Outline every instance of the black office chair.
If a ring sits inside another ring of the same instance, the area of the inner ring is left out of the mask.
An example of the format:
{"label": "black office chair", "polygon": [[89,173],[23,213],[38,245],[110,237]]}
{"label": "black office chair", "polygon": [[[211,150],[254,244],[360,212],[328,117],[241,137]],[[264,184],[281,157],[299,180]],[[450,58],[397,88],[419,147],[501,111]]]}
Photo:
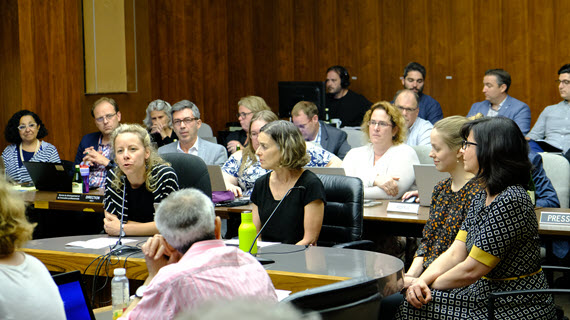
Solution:
{"label": "black office chair", "polygon": [[[495,320],[495,313],[494,315],[495,308],[494,301],[499,298],[514,297],[522,295],[550,294],[570,294],[570,289],[566,288],[562,289],[558,288],[553,288],[554,283],[549,283],[550,289],[521,290],[497,292],[490,293],[487,304],[488,310],[488,320]],[[555,271],[564,272],[570,272],[570,267],[556,266],[542,266],[543,271],[546,273],[551,273]],[[568,318],[564,316],[564,311],[560,306],[555,306],[556,310],[556,320],[568,320]],[[553,279],[553,276],[547,276],[546,279]]]}
{"label": "black office chair", "polygon": [[381,296],[379,290],[378,279],[362,278],[355,278],[295,293],[284,299],[280,303],[290,303],[301,310],[304,313],[318,312],[321,316],[323,320],[348,319],[357,319],[361,320],[372,319],[377,320],[379,311]]}
{"label": "black office chair", "polygon": [[200,157],[183,153],[169,153],[160,155],[163,159],[171,164],[178,177],[178,181],[180,188],[194,188],[198,189],[211,198],[212,195],[210,179],[206,164]]}
{"label": "black office chair", "polygon": [[360,249],[367,250],[374,250],[374,242],[367,240],[362,240],[363,218],[363,202],[364,198],[362,181],[358,178],[338,175],[327,175],[317,174],[324,186],[327,203],[325,209],[323,223],[319,237],[318,245]]}

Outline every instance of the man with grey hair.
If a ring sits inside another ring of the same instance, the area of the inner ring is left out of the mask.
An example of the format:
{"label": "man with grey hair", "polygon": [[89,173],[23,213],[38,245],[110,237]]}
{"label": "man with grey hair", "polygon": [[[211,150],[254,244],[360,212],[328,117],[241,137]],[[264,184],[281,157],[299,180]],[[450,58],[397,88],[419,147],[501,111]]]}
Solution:
{"label": "man with grey hair", "polygon": [[404,117],[407,129],[408,129],[406,143],[411,146],[424,145],[428,146],[431,144],[430,140],[430,136],[433,126],[430,122],[419,117],[419,97],[417,93],[408,89],[398,90],[394,99],[394,104],[400,111]]}
{"label": "man with grey hair", "polygon": [[176,103],[172,106],[172,119],[173,129],[179,140],[163,146],[158,149],[159,154],[172,153],[180,152],[195,155],[201,158],[208,165],[223,165],[227,159],[227,153],[223,146],[201,139],[198,135],[198,130],[202,124],[200,117],[200,112],[197,106],[193,103],[187,100],[183,100]]}
{"label": "man with grey hair", "polygon": [[277,302],[275,290],[267,273],[258,261],[250,255],[233,246],[226,246],[221,239],[221,219],[215,216],[213,202],[200,191],[195,189],[183,189],[171,194],[161,202],[155,215],[156,226],[161,234],[148,239],[142,247],[149,275],[144,284],[137,291],[136,298],[126,311],[125,319],[172,319],[180,312],[197,307],[207,301],[223,299],[227,300],[246,297],[269,302]]}

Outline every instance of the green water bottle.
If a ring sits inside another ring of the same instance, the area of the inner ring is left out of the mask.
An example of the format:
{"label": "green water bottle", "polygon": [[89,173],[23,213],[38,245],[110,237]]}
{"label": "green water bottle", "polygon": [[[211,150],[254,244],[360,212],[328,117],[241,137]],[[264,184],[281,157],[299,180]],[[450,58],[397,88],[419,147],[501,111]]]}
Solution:
{"label": "green water bottle", "polygon": [[[241,214],[241,223],[238,229],[239,247],[243,252],[248,252],[252,245],[253,241],[257,235],[257,231],[255,226],[252,220],[252,211],[243,211]],[[257,253],[257,239],[251,251],[252,255]]]}

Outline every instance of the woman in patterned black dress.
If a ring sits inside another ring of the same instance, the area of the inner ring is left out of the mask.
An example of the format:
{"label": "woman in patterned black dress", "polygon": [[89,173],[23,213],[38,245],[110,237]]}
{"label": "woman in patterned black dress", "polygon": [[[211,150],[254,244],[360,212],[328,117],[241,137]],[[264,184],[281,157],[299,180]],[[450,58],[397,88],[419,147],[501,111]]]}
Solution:
{"label": "woman in patterned black dress", "polygon": [[[528,159],[528,146],[516,123],[509,118],[484,118],[468,122],[462,129],[464,166],[466,171],[471,172],[485,188],[475,196],[466,218],[455,240],[449,249],[438,258],[406,289],[406,299],[396,318],[401,319],[488,319],[486,303],[490,292],[547,288],[547,284],[539,263],[540,257],[537,222],[533,206],[524,188],[530,179],[531,164]],[[498,299],[495,306],[497,319],[552,319],[554,310],[551,296],[547,295],[518,296],[513,299]]]}

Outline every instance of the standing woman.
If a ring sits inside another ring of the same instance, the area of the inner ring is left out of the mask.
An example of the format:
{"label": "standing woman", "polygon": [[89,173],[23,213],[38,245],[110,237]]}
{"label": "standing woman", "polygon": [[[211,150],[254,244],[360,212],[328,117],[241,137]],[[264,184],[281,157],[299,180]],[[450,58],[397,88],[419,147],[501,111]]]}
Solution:
{"label": "standing woman", "polygon": [[5,140],[11,144],[4,149],[2,156],[7,178],[19,183],[29,182],[31,179],[23,163],[24,161],[43,162],[61,162],[57,150],[52,144],[40,140],[48,135],[48,131],[37,114],[28,110],[22,110],[15,113],[10,119],[5,129]]}
{"label": "standing woman", "polygon": [[[281,242],[289,244],[306,245],[316,245],[323,221],[325,200],[325,194],[323,184],[315,174],[303,168],[309,161],[304,140],[300,132],[293,123],[281,119],[267,124],[262,127],[258,136],[259,146],[256,152],[262,168],[268,170],[273,170],[260,178],[256,181],[251,197],[253,204],[253,220],[258,232],[265,223],[280,201],[282,201],[278,210],[265,228],[262,235],[264,240]],[[292,187],[298,187],[293,189],[287,194]]]}
{"label": "standing woman", "polygon": [[[458,315],[470,319],[488,319],[487,303],[490,292],[548,288],[547,282],[540,266],[540,246],[538,234],[538,225],[533,205],[525,189],[530,179],[531,164],[528,158],[528,144],[516,123],[509,118],[497,117],[479,119],[468,122],[462,128],[464,168],[468,172],[473,173],[484,189],[474,196],[466,217],[453,244],[430,265],[406,290],[406,301],[401,307],[396,319],[448,319]],[[553,301],[550,294],[497,299],[495,306],[496,318],[537,319],[552,319],[554,315]]]}
{"label": "standing woman", "polygon": [[161,100],[153,100],[148,106],[146,110],[146,116],[143,121],[149,132],[150,133],[152,142],[156,143],[156,148],[157,148],[175,141],[178,139],[177,135],[172,129],[172,123],[171,106],[168,102]]}
{"label": "standing woman", "polygon": [[399,110],[391,103],[384,101],[375,103],[365,114],[362,124],[362,130],[367,136],[370,141],[367,145],[350,150],[345,157],[343,163],[347,176],[353,176],[361,179],[364,186],[364,198],[369,199],[398,199],[411,187],[415,180],[413,165],[420,162],[414,149],[404,143],[407,131],[404,118]]}
{"label": "standing woman", "polygon": [[250,142],[248,135],[250,124],[253,114],[263,110],[271,110],[263,98],[256,96],[248,96],[240,99],[238,103],[238,110],[237,117],[240,123],[242,130],[232,132],[227,136],[225,145],[230,155],[236,152],[238,147],[242,151]]}
{"label": "standing woman", "polygon": [[108,235],[118,236],[120,232],[121,215],[124,215],[123,222],[124,235],[138,236],[151,235],[158,233],[154,220],[154,204],[160,202],[172,192],[179,189],[176,173],[158,154],[156,150],[152,145],[148,132],[138,124],[123,124],[113,131],[111,138],[112,148],[117,166],[108,172],[106,179],[104,205],[105,214],[104,223],[104,229]]}

